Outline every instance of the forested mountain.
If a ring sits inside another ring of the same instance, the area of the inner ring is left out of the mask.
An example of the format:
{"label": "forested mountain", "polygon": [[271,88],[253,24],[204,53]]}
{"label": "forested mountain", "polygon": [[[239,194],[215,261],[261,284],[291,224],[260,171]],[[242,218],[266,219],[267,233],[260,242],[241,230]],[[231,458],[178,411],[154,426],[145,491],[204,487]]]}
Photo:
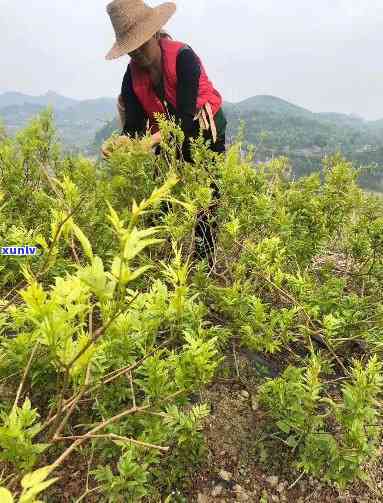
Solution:
{"label": "forested mountain", "polygon": [[[383,165],[383,121],[367,121],[357,116],[337,113],[315,113],[275,97],[269,96],[256,96],[238,104],[225,103],[224,109],[228,120],[228,141],[233,141],[236,136],[241,120],[244,126],[243,133],[244,142],[256,146],[256,158],[261,161],[280,155],[288,156],[293,166],[295,174],[299,175],[320,169],[322,164],[322,159],[328,154],[340,151],[349,159],[355,162],[356,166],[370,166],[369,170],[363,177],[363,185],[380,190],[382,178],[378,166]],[[375,174],[370,170],[373,163]]]}
{"label": "forested mountain", "polygon": [[62,96],[58,94],[53,91],[49,91],[45,94],[40,96],[31,96],[16,92],[7,92],[0,95],[0,109],[11,105],[15,105],[22,106],[27,103],[27,104],[31,104],[38,105],[45,107],[51,105],[56,109],[64,109],[70,106],[72,106],[79,102],[78,100]]}
{"label": "forested mountain", "polygon": [[[228,143],[232,143],[237,136],[241,122],[243,123],[243,143],[256,145],[256,160],[263,161],[279,155],[287,155],[291,161],[296,175],[301,175],[321,168],[322,160],[325,155],[339,151],[358,165],[383,165],[383,121],[367,121],[357,116],[337,113],[315,113],[273,96],[256,96],[237,103],[225,102],[223,107],[228,121],[227,136]],[[97,132],[92,149],[96,153],[104,140],[119,127],[115,118]],[[379,168],[376,174],[364,174],[362,183],[371,188],[380,190],[381,177]]]}
{"label": "forested mountain", "polygon": [[[315,154],[338,149],[348,152],[359,149],[371,150],[383,144],[383,121],[368,122],[356,116],[336,113],[315,113],[281,99],[271,96],[256,96],[235,104],[226,101],[223,106],[228,122],[228,138],[230,142],[237,135],[240,120],[245,123],[244,138],[245,142],[261,146],[270,154],[279,153],[302,152],[305,156],[310,151]],[[98,132],[94,140],[97,146],[114,130],[119,127],[114,119]]]}
{"label": "forested mountain", "polygon": [[307,117],[313,115],[310,111],[277,97],[266,95],[260,95],[248,98],[240,102],[236,103],[225,102],[225,108],[241,114],[244,113],[265,112],[286,115]]}
{"label": "forested mountain", "polygon": [[[287,155],[292,163],[296,174],[300,175],[320,168],[323,157],[332,152],[340,151],[348,158],[362,165],[383,164],[383,120],[367,121],[357,116],[331,112],[325,113],[316,113],[274,96],[260,95],[249,98],[238,103],[225,102],[223,107],[228,121],[227,136],[228,143],[232,143],[237,136],[241,122],[244,124],[243,137],[244,144],[252,144],[256,146],[256,159],[262,161],[278,155]],[[44,95],[35,97],[14,93],[6,93],[0,96],[0,117],[11,134],[25,126],[27,121],[48,105],[53,107],[56,124],[61,141],[68,149],[81,151],[88,155],[97,155],[101,144],[114,131],[119,129],[116,114],[116,103],[114,98],[103,98],[79,101],[64,97],[50,91]],[[373,188],[377,188],[380,183],[380,175],[369,175],[364,181]]]}
{"label": "forested mountain", "polygon": [[333,149],[339,147],[347,149],[372,143],[377,144],[380,140],[378,133],[378,125],[350,115],[331,113],[315,113],[282,100],[271,96],[256,96],[238,104],[225,103],[225,110],[229,125],[229,132],[234,135],[240,120],[244,120],[246,127],[245,138],[247,142],[259,144],[259,133],[267,132],[267,146],[276,149],[282,149],[287,152],[293,149],[303,149],[313,147],[319,147],[323,149]]}
{"label": "forested mountain", "polygon": [[0,96],[0,118],[4,123],[8,131],[12,134],[25,127],[28,121],[48,106],[52,107],[54,111],[55,122],[59,134],[60,140],[67,149],[78,150],[88,153],[88,145],[93,142],[94,135],[105,124],[112,120],[116,110],[115,99],[109,98],[101,98],[82,101],[64,97],[50,91],[43,96],[30,96],[19,93],[5,93]]}

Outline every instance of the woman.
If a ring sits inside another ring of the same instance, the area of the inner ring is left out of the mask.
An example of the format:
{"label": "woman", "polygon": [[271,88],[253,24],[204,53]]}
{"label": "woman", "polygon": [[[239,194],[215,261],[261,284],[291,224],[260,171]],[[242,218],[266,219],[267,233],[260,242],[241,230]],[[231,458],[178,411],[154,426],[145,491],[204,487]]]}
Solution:
{"label": "woman", "polygon": [[[189,46],[181,42],[173,40],[161,30],[176,10],[176,5],[170,1],[153,8],[149,7],[141,0],[115,0],[106,7],[116,34],[116,42],[105,58],[114,59],[127,54],[132,57],[123,79],[121,94],[118,99],[118,106],[122,122],[123,134],[132,136],[145,134],[149,127],[153,148],[162,141],[154,113],[165,113],[169,118],[173,116],[184,132],[185,140],[182,149],[183,159],[188,162],[192,162],[190,147],[190,138],[196,138],[202,128],[204,138],[210,141],[210,149],[219,153],[225,152],[225,142],[226,120],[222,111],[222,98],[209,79],[200,59]],[[197,232],[211,249],[212,231],[206,228],[206,215],[197,226]]]}

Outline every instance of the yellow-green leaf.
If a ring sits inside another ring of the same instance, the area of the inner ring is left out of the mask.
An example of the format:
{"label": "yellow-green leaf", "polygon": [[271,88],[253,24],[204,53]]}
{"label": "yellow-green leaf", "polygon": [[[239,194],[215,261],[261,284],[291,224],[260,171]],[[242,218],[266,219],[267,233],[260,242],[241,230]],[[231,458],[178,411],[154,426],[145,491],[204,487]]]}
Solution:
{"label": "yellow-green leaf", "polygon": [[40,493],[56,482],[59,478],[54,478],[44,482],[42,482],[35,485],[22,494],[19,500],[19,503],[35,503],[35,502],[34,498]]}
{"label": "yellow-green leaf", "polygon": [[135,200],[133,198],[132,209],[132,213],[135,214],[138,212],[139,208]]}
{"label": "yellow-green leaf", "polygon": [[51,472],[53,468],[49,465],[42,468],[38,469],[31,473],[25,475],[21,481],[21,485],[24,489],[28,489],[37,484],[45,480]]}
{"label": "yellow-green leaf", "polygon": [[135,227],[127,237],[124,247],[124,258],[128,261],[132,260],[136,256],[143,250],[147,247],[156,244],[162,243],[165,240],[161,239],[141,239],[145,236],[151,235],[150,234],[151,229],[146,229],[143,231],[138,231]]}
{"label": "yellow-green leaf", "polygon": [[132,272],[129,276],[129,281],[132,281],[139,277],[141,275],[148,270],[153,268],[153,266],[147,265],[145,266],[143,266]]}
{"label": "yellow-green leaf", "polygon": [[111,222],[115,229],[118,235],[122,235],[122,234],[124,230],[123,222],[119,217],[115,210],[113,208],[107,200],[107,204],[109,209],[110,214],[108,217],[109,221]]}
{"label": "yellow-green leaf", "polygon": [[76,237],[80,242],[84,251],[88,258],[92,261],[93,259],[93,253],[92,248],[89,241],[85,235],[79,227],[74,223],[72,225],[72,229]]}
{"label": "yellow-green leaf", "polygon": [[0,502],[3,503],[14,503],[14,500],[12,494],[5,488],[0,487]]}
{"label": "yellow-green leaf", "polygon": [[188,212],[192,214],[195,212],[196,208],[194,205],[186,202],[181,201],[178,199],[172,197],[168,197],[167,200],[167,201],[178,204],[185,208]]}

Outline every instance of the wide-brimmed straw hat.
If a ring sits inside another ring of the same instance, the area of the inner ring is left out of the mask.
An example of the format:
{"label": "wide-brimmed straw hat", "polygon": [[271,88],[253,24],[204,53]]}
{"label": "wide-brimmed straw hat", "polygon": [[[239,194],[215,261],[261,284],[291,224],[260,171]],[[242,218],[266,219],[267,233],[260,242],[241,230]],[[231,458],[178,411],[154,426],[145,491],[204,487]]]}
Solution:
{"label": "wide-brimmed straw hat", "polygon": [[112,48],[106,55],[106,60],[116,59],[127,53],[135,50],[147,41],[158,31],[164,26],[176,10],[176,4],[172,2],[166,2],[154,8],[148,6],[141,0],[115,0],[107,5],[107,11],[110,17],[116,36],[116,41]]}

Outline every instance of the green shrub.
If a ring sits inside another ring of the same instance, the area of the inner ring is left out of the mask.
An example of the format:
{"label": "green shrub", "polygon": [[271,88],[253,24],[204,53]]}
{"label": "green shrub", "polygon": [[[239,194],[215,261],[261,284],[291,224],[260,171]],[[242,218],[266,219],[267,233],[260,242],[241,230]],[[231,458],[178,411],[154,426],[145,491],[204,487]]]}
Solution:
{"label": "green shrub", "polygon": [[[182,491],[205,454],[202,427],[208,408],[199,404],[191,408],[191,395],[211,383],[232,339],[245,349],[282,357],[284,372],[260,387],[260,400],[270,419],[269,428],[280,436],[286,449],[290,448],[297,468],[343,486],[363,474],[363,465],[374,457],[381,429],[377,401],[380,395],[383,316],[381,304],[383,200],[362,192],[356,183],[358,172],[339,155],[326,159],[323,179],[317,174],[292,181],[290,161],[285,157],[254,165],[251,150],[244,155],[240,141],[229,148],[225,156],[214,154],[199,137],[191,146],[195,164],[186,163],[179,154],[184,135],[175,123],[159,117],[162,139],[159,157],[148,150],[146,140],[133,139],[117,147],[107,161],[93,162],[81,156],[61,157],[50,111],[39,116],[13,140],[0,133],[0,241],[9,244],[41,244],[41,253],[35,257],[0,257],[0,377],[6,391],[1,397],[0,458],[6,462],[4,480],[12,480],[16,498],[30,489],[15,487],[25,473],[49,459],[52,472],[83,444],[91,443],[98,467],[92,466],[100,497],[116,501],[160,500],[175,489]],[[213,266],[193,259],[196,219],[204,211],[218,224]],[[46,472],[25,501],[31,501],[44,489]],[[213,182],[222,195],[213,210]]]}

